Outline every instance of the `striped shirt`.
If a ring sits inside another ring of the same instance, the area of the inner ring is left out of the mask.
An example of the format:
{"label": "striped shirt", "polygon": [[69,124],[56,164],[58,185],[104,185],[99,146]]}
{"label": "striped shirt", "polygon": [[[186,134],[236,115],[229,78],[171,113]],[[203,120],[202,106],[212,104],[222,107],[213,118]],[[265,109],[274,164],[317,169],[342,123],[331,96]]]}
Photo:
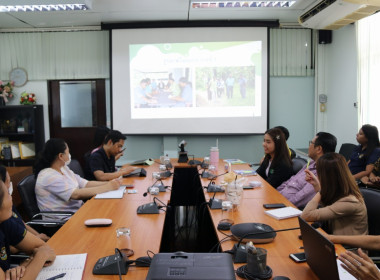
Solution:
{"label": "striped shirt", "polygon": [[73,200],[69,198],[76,189],[85,187],[88,181],[71,171],[69,167],[65,166],[61,168],[62,174],[54,169],[50,168],[45,168],[38,174],[35,191],[38,205],[40,211],[72,211],[74,212],[82,206],[83,202],[82,200]]}

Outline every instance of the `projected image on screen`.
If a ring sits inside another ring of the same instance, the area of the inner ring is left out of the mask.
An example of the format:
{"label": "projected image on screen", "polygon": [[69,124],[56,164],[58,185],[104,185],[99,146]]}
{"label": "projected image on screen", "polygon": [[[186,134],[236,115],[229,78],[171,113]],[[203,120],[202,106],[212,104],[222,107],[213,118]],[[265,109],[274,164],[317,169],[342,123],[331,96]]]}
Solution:
{"label": "projected image on screen", "polygon": [[112,127],[127,134],[241,134],[264,133],[268,127],[268,29],[264,27],[237,27],[221,26],[219,27],[157,28],[136,28],[112,30],[111,40],[112,44],[111,50],[112,68],[111,78],[112,92]]}
{"label": "projected image on screen", "polygon": [[[226,116],[226,108],[235,107],[234,110],[229,110],[227,116],[233,117],[261,115],[260,106],[255,107],[257,96],[254,92],[260,92],[261,54],[261,42],[204,42],[200,43],[187,43],[143,45],[129,45],[130,62],[131,98],[131,106],[132,118],[170,118],[174,117],[185,118],[189,116],[207,117]],[[178,115],[178,107],[187,107],[187,113]]]}

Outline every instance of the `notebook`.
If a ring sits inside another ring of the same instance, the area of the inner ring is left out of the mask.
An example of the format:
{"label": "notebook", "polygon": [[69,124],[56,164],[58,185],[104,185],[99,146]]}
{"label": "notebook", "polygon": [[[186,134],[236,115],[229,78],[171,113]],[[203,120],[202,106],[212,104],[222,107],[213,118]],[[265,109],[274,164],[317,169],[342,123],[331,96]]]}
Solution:
{"label": "notebook", "polygon": [[40,272],[37,277],[37,280],[44,280],[62,273],[66,273],[66,275],[59,280],[78,280],[82,279],[83,274],[87,257],[87,252],[82,254],[62,255],[58,255],[52,265],[47,267],[42,268]]}
{"label": "notebook", "polygon": [[344,269],[340,265],[341,262],[338,260],[337,262],[334,244],[326,238],[319,232],[300,217],[298,217],[300,226],[303,243],[304,248],[306,256],[306,260],[309,266],[313,271],[320,279],[339,280],[352,280],[356,279]]}
{"label": "notebook", "polygon": [[288,206],[290,207],[286,207],[270,210],[265,211],[266,214],[275,218],[279,220],[284,219],[295,217],[301,215],[302,211],[296,208],[292,207]]}
{"label": "notebook", "polygon": [[126,186],[124,185],[125,186],[120,186],[118,190],[109,191],[104,193],[98,194],[95,197],[95,199],[119,199],[123,198],[123,196]]}
{"label": "notebook", "polygon": [[257,172],[254,170],[251,169],[247,170],[233,170],[234,173],[238,175],[245,176],[257,175]]}

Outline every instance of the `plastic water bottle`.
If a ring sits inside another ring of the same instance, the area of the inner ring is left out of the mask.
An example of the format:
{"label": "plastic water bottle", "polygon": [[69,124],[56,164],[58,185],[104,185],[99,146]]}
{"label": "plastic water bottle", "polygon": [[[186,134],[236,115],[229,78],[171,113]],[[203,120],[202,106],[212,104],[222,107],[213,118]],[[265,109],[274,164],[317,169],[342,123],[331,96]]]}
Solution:
{"label": "plastic water bottle", "polygon": [[210,152],[210,164],[215,166],[216,168],[217,169],[218,169],[219,161],[219,148],[217,147],[211,147]]}

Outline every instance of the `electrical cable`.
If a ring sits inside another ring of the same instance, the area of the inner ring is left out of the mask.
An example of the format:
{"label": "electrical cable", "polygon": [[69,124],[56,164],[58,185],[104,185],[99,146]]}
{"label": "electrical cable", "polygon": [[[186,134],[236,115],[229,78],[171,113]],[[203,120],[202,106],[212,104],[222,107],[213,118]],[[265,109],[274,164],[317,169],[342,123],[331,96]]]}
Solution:
{"label": "electrical cable", "polygon": [[247,265],[243,265],[236,270],[236,273],[239,277],[250,280],[256,280],[267,279],[271,277],[273,272],[271,268],[268,265],[266,268],[266,272],[258,275],[254,275],[248,272]]}

